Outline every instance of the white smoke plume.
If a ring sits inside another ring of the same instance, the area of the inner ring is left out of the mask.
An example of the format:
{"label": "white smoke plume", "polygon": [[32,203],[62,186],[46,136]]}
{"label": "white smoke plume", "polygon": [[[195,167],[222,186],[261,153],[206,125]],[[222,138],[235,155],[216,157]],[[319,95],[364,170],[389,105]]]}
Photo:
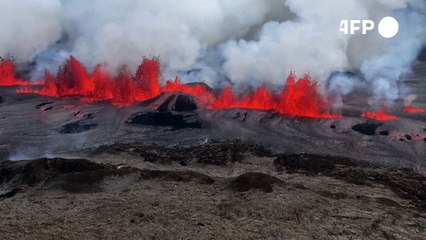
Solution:
{"label": "white smoke plume", "polygon": [[[281,82],[284,76],[293,70],[300,74],[309,73],[317,80],[325,82],[333,71],[357,70],[361,68],[362,72],[369,83],[368,87],[373,88],[375,98],[379,97],[383,100],[395,100],[398,96],[397,80],[409,69],[425,41],[421,36],[425,29],[421,22],[423,15],[416,14],[414,9],[408,6],[409,2],[420,5],[419,1],[394,0],[390,1],[381,0],[373,1],[352,0],[346,1],[333,0],[325,1],[299,0],[287,0],[286,4],[298,17],[290,21],[280,22],[270,22],[263,26],[257,41],[246,41],[242,40],[230,42],[225,49],[224,54],[227,60],[225,66],[231,79],[238,81],[245,81],[251,78],[259,79],[266,81]],[[337,31],[337,27],[342,19],[371,19],[377,23],[382,17],[395,14],[400,23],[401,31],[397,39],[391,40],[384,39],[376,33],[365,35],[359,34],[355,36],[345,35]],[[348,93],[356,86],[362,86],[349,79],[340,77],[332,81],[338,81],[330,84],[334,93],[340,88],[342,94]],[[386,71],[386,75],[379,74]],[[338,83],[339,88],[335,88]]]}
{"label": "white smoke plume", "polygon": [[287,15],[281,0],[266,1],[260,0],[238,0],[234,1],[222,0],[205,1],[191,0],[178,1],[168,0],[129,0],[125,1],[109,0],[76,0],[74,1],[62,1],[61,19],[64,32],[66,36],[64,49],[59,53],[55,47],[48,50],[44,53],[51,57],[50,61],[54,63],[60,62],[70,54],[81,60],[87,66],[92,67],[101,62],[106,62],[113,70],[124,64],[134,69],[140,62],[142,57],[159,56],[167,78],[173,78],[176,72],[192,70],[200,60],[204,58],[206,52],[219,44],[229,40],[243,38],[255,28],[261,26],[272,18],[281,19]]}
{"label": "white smoke plume", "polygon": [[[45,68],[53,72],[70,55],[75,55],[89,70],[99,63],[107,63],[112,71],[125,64],[134,69],[140,62],[142,57],[159,56],[165,78],[173,78],[177,74],[183,77],[185,81],[204,81],[211,85],[219,85],[225,80],[238,84],[258,84],[265,82],[282,85],[285,78],[291,71],[301,74],[309,73],[334,95],[344,95],[357,88],[368,87],[373,89],[372,105],[391,102],[405,94],[398,81],[410,71],[411,65],[426,42],[425,30],[426,1],[422,0],[254,0],[213,0],[209,1],[189,0],[176,1],[172,0],[72,0],[22,0],[18,1],[0,0],[1,19],[0,24],[0,56],[6,57],[13,56],[17,63],[36,63],[37,68],[33,73],[33,78],[39,77]],[[341,19],[370,19],[376,22],[388,15],[396,17],[400,24],[400,32],[397,37],[390,40],[380,37],[377,33],[345,35],[338,31]],[[365,82],[361,84],[359,78],[346,78],[341,75],[337,78],[328,78],[335,71],[360,71]]]}
{"label": "white smoke plume", "polygon": [[0,20],[0,56],[5,57],[12,57],[18,62],[26,62],[30,61],[39,53],[57,41],[61,36],[62,27],[60,21],[61,4],[56,0],[45,0],[41,1],[27,0],[22,0],[17,3],[16,1],[0,0],[0,9],[1,13]]}
{"label": "white smoke plume", "polygon": [[384,49],[381,53],[373,56],[365,60],[361,66],[361,70],[367,80],[370,84],[373,93],[373,97],[369,102],[373,105],[388,104],[393,101],[406,94],[404,87],[398,87],[400,78],[411,72],[411,65],[421,50],[426,41],[426,27],[423,26],[426,21],[426,16],[414,10],[402,10],[396,12],[395,15],[400,25],[400,32],[396,37],[383,43]]}

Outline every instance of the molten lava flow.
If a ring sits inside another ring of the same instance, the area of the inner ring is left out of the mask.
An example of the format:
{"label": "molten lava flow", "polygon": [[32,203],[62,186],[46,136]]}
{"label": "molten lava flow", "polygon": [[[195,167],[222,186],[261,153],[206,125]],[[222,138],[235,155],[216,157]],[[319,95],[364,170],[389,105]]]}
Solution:
{"label": "molten lava flow", "polygon": [[2,61],[0,70],[1,82],[6,83],[12,82],[25,87],[17,90],[18,93],[32,93],[54,97],[80,96],[82,101],[86,102],[109,101],[118,106],[129,106],[136,102],[153,98],[163,92],[180,92],[194,96],[198,102],[213,109],[242,108],[262,110],[271,110],[286,115],[297,117],[322,118],[338,118],[342,116],[330,114],[327,110],[330,103],[319,93],[317,84],[307,75],[296,81],[294,74],[290,74],[282,91],[277,94],[268,90],[265,86],[261,86],[251,93],[236,97],[230,88],[226,87],[219,96],[215,97],[206,85],[199,83],[183,84],[178,77],[173,81],[168,79],[162,87],[159,81],[160,75],[159,58],[150,59],[144,58],[137,70],[133,75],[124,65],[118,72],[116,76],[109,75],[104,69],[102,65],[98,65],[92,73],[88,73],[79,61],[71,56],[59,69],[56,77],[46,71],[42,87],[38,88],[30,87],[14,78],[13,64],[9,61]]}
{"label": "molten lava flow", "polygon": [[84,100],[90,102],[109,100],[113,99],[113,81],[109,75],[105,73],[104,72],[101,65],[98,65],[94,70],[91,76],[91,81],[93,82],[94,88],[88,95]]}
{"label": "molten lava flow", "polygon": [[150,59],[144,58],[142,62],[138,68],[134,78],[135,86],[137,90],[138,88],[138,93],[137,100],[145,100],[157,96],[160,92],[159,75],[160,77],[159,58]]}
{"label": "molten lava flow", "polygon": [[20,85],[18,80],[16,80],[14,75],[15,75],[14,67],[12,61],[8,60],[0,59],[0,86],[7,86]]}
{"label": "molten lava flow", "polygon": [[364,117],[376,120],[385,121],[389,121],[398,120],[398,118],[396,116],[390,115],[387,114],[386,111],[385,107],[382,107],[379,111],[375,113],[373,112],[367,112],[362,114],[361,117]]}
{"label": "molten lava flow", "polygon": [[277,111],[282,114],[293,116],[301,116],[315,118],[340,118],[340,115],[333,115],[327,112],[329,106],[328,101],[317,91],[318,87],[316,82],[311,80],[310,76],[306,75],[301,79],[299,79],[296,83],[294,74],[291,74],[287,80],[286,84],[282,92],[279,97],[279,102]]}
{"label": "molten lava flow", "polygon": [[4,59],[0,57],[0,86],[20,86],[39,85],[43,85],[45,81],[35,81],[31,82],[18,79],[15,76],[15,69],[12,61],[7,59]]}
{"label": "molten lava flow", "polygon": [[161,92],[179,92],[191,95],[196,97],[200,102],[205,104],[209,104],[214,101],[214,97],[209,91],[206,87],[206,86],[199,83],[195,83],[191,85],[187,85],[182,83],[178,77],[173,81],[169,80],[167,80],[165,86],[161,87]]}
{"label": "molten lava flow", "polygon": [[87,73],[87,72],[77,59],[72,56],[59,69],[55,79],[47,70],[45,74],[44,86],[40,89],[34,89],[27,87],[17,90],[18,93],[32,93],[54,97],[77,96],[81,96],[83,102],[112,101],[113,105],[122,106],[128,106],[137,101],[143,101],[156,96],[160,93],[161,89],[159,83],[159,78],[160,72],[158,59],[148,59],[144,58],[136,73],[134,75],[124,67],[119,72],[117,76],[113,77],[106,73],[100,64],[94,70],[92,74]]}
{"label": "molten lava flow", "polygon": [[219,96],[211,105],[212,108],[219,109],[229,108],[233,106],[232,105],[234,101],[233,94],[231,88],[227,86],[227,87],[224,88],[222,92]]}
{"label": "molten lava flow", "polygon": [[262,110],[272,110],[276,108],[276,101],[277,97],[272,93],[267,91],[267,90],[263,85],[254,92],[242,97],[238,99],[234,97],[231,88],[227,87],[223,89],[222,93],[219,96],[210,106],[215,109],[236,108],[242,108]]}
{"label": "molten lava flow", "polygon": [[329,105],[327,101],[318,91],[316,82],[312,81],[308,74],[302,78],[297,81],[296,82],[294,74],[290,74],[282,92],[278,95],[268,91],[264,86],[260,87],[253,93],[238,99],[234,97],[232,91],[229,87],[225,88],[216,101],[211,104],[212,108],[220,109],[229,108],[244,108],[262,110],[273,110],[285,115],[297,117],[322,118],[341,118],[341,115],[334,115],[327,112],[328,106]]}
{"label": "molten lava flow", "polygon": [[424,113],[425,111],[424,109],[420,108],[413,108],[411,104],[410,104],[406,106],[405,106],[403,110],[404,112],[409,113]]}
{"label": "molten lava flow", "polygon": [[15,71],[13,63],[11,60],[4,59],[0,58],[0,86],[11,86],[28,85],[31,83],[21,80],[15,78]]}
{"label": "molten lava flow", "polygon": [[92,80],[90,82],[89,75],[82,65],[72,55],[68,60],[65,65],[60,68],[57,74],[57,96],[81,95],[83,96],[88,94],[94,90],[94,85]]}

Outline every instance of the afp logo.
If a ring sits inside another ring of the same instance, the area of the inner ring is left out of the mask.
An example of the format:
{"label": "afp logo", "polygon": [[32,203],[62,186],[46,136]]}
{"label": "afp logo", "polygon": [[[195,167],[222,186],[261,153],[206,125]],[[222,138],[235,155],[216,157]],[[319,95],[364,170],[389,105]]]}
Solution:
{"label": "afp logo", "polygon": [[[357,34],[355,33],[359,31],[364,35],[371,31],[375,29],[375,22],[371,20],[341,20],[340,27],[340,32],[346,35],[352,35]],[[393,38],[398,34],[399,30],[399,24],[397,20],[393,17],[387,16],[380,21],[378,25],[378,33],[384,38]]]}

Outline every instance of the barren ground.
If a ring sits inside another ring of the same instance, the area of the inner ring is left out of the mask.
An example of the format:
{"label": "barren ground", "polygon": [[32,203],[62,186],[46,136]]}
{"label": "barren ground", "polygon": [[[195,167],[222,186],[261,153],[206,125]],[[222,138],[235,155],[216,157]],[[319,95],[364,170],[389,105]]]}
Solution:
{"label": "barren ground", "polygon": [[[424,239],[426,232],[426,178],[409,170],[398,170],[355,163],[347,159],[309,155],[273,155],[258,147],[237,142],[212,143],[189,149],[167,149],[162,147],[137,144],[118,144],[93,149],[84,153],[91,162],[84,160],[46,159],[23,162],[4,162],[0,164],[1,180],[4,194],[0,199],[0,234],[3,239]],[[212,154],[206,157],[205,152]]]}

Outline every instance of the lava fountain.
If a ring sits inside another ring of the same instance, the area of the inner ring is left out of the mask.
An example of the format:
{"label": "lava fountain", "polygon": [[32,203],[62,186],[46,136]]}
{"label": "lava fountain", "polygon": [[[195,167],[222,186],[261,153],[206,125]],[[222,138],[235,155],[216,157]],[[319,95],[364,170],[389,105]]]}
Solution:
{"label": "lava fountain", "polygon": [[[58,70],[55,76],[46,70],[43,80],[35,82],[29,82],[16,78],[14,66],[11,60],[0,59],[0,86],[21,86],[16,93],[28,94],[29,93],[52,97],[59,97],[78,96],[82,102],[91,102],[108,101],[117,106],[127,106],[153,98],[165,92],[180,92],[194,96],[198,102],[210,109],[217,110],[233,108],[238,108],[273,111],[283,115],[294,117],[321,118],[341,118],[341,114],[334,114],[329,111],[330,104],[326,97],[320,93],[317,83],[308,74],[298,79],[294,73],[290,73],[281,91],[277,92],[272,91],[263,85],[251,92],[239,95],[229,86],[224,88],[219,94],[215,94],[203,84],[197,83],[188,85],[182,83],[178,77],[173,80],[167,80],[163,85],[160,81],[161,72],[158,58],[144,58],[134,74],[125,66],[121,67],[116,75],[111,75],[105,70],[103,65],[97,65],[90,74],[75,57],[71,56]],[[396,116],[388,115],[384,107],[377,112],[364,112],[361,117],[384,121],[398,120]],[[413,113],[422,113],[424,109],[416,109],[409,105],[404,108],[404,112]]]}

